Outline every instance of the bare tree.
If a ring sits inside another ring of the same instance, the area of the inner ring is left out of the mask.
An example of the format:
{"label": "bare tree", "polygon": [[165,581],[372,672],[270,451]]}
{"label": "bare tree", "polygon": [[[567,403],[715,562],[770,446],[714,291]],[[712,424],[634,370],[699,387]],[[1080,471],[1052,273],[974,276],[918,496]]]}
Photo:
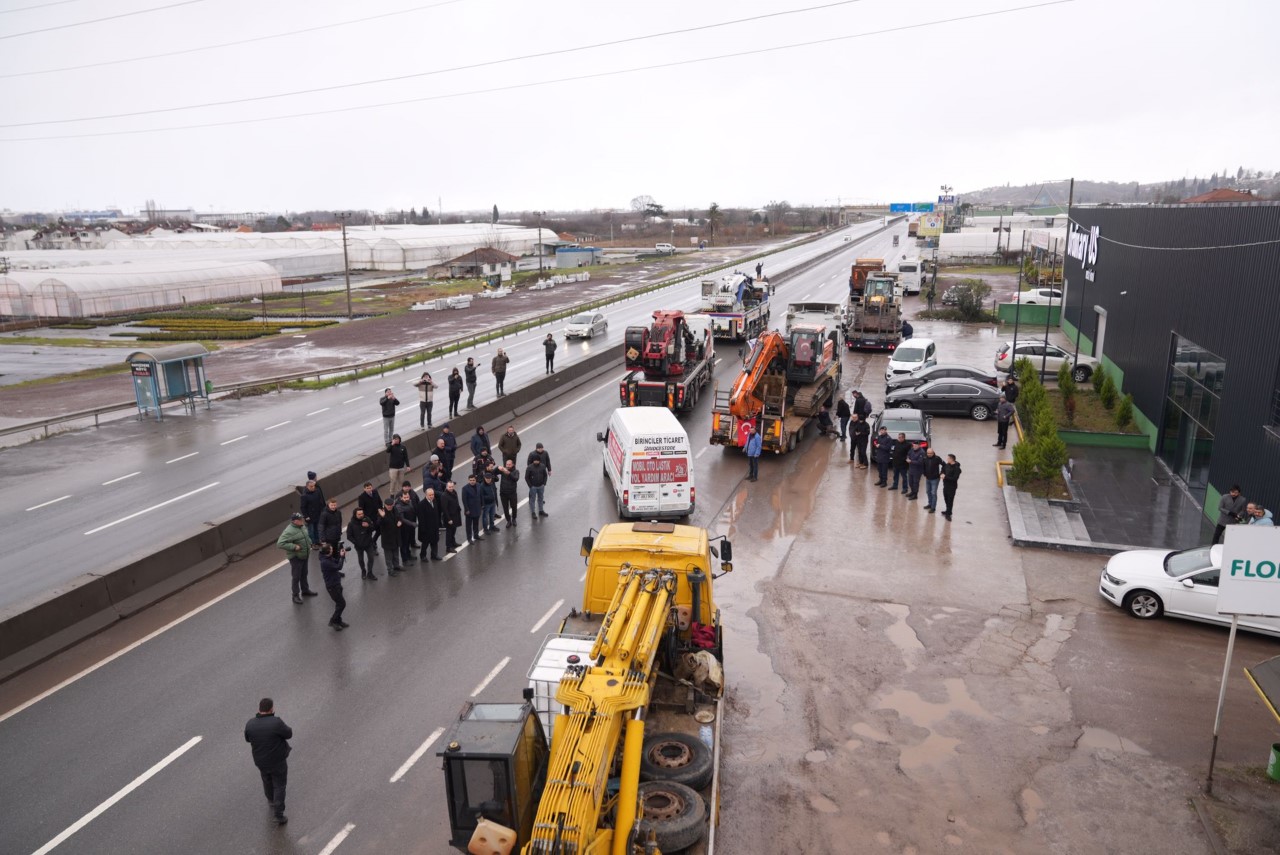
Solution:
{"label": "bare tree", "polygon": [[632,198],[630,205],[631,210],[639,214],[645,213],[649,207],[655,204],[653,197],[646,195],[642,195]]}

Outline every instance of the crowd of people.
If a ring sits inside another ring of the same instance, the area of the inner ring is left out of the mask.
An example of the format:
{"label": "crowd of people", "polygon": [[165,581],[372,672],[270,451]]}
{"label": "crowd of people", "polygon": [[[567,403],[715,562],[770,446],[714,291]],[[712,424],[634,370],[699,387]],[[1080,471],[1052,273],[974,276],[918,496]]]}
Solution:
{"label": "crowd of people", "polygon": [[457,531],[462,528],[467,546],[500,532],[499,515],[508,529],[518,526],[519,486],[522,480],[527,487],[531,519],[536,522],[550,515],[546,510],[546,487],[552,471],[550,454],[540,441],[527,453],[522,470],[518,463],[524,444],[514,425],[508,425],[495,446],[484,428],[479,426],[470,440],[470,471],[456,474],[458,441],[446,422],[426,464],[422,465],[421,491],[408,479],[414,468],[399,433],[392,433],[387,447],[389,495],[384,497],[371,481],[364,484],[346,521],[335,497],[326,499],[315,472],[308,472],[304,486],[299,489],[299,508],[278,538],[276,547],[285,553],[291,568],[291,594],[296,605],[319,593],[311,589],[309,570],[314,552],[324,585],[335,607],[328,624],[338,632],[350,626],[343,619],[346,605],[342,583],[347,555],[354,551],[362,580],[373,581],[381,578],[376,572],[379,556],[387,576],[399,576],[410,564],[438,561],[461,550]]}
{"label": "crowd of people", "polygon": [[1266,509],[1260,501],[1249,501],[1242,494],[1241,487],[1237,484],[1232,486],[1228,492],[1221,497],[1219,504],[1219,515],[1211,543],[1216,544],[1222,542],[1228,526],[1244,524],[1244,525],[1275,526],[1272,511]]}

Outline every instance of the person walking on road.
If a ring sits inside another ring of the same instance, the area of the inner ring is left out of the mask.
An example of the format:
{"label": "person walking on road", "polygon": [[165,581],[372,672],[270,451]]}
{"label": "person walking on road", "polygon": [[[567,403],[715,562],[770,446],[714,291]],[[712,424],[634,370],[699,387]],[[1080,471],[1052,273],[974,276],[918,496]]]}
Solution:
{"label": "person walking on road", "polygon": [[888,486],[887,476],[892,463],[895,441],[888,433],[887,428],[881,427],[872,443],[872,454],[878,470],[878,480],[874,485],[882,488]]}
{"label": "person walking on road", "polygon": [[852,413],[851,406],[842,394],[837,404],[836,412],[840,427],[840,441],[846,441],[848,434],[848,428]]}
{"label": "person walking on road", "polygon": [[909,491],[906,497],[912,501],[917,500],[920,482],[923,474],[925,458],[925,451],[920,446],[920,442],[912,442],[907,454]]}
{"label": "person walking on road", "polygon": [[753,482],[758,481],[758,467],[763,445],[761,436],[756,430],[754,423],[748,423],[746,441],[744,450],[748,461],[748,473],[747,480]]}
{"label": "person walking on road", "polygon": [[301,604],[303,596],[317,596],[310,588],[307,575],[312,543],[305,526],[305,521],[301,513],[294,513],[289,524],[278,537],[276,546],[288,556],[291,572],[291,589],[294,603]]}
{"label": "person walking on road", "polygon": [[393,577],[399,574],[403,566],[400,548],[400,531],[402,523],[396,512],[394,502],[388,497],[378,513],[379,527],[384,558],[388,576]]}
{"label": "person walking on road", "polygon": [[1228,493],[1222,496],[1219,503],[1219,514],[1211,543],[1214,544],[1221,543],[1227,526],[1247,522],[1249,518],[1246,513],[1247,501],[1241,494],[1241,489],[1239,485],[1232,485]]}
{"label": "person walking on road", "polygon": [[264,697],[259,702],[257,715],[246,723],[244,733],[245,739],[251,746],[253,762],[260,772],[264,793],[273,810],[274,821],[279,825],[284,825],[288,820],[284,812],[287,782],[287,759],[292,749],[288,741],[293,735],[292,729],[275,715],[273,698]]}
{"label": "person walking on road", "polygon": [[1015,411],[1014,405],[1002,394],[996,409],[997,435],[997,442],[992,446],[1002,449],[1006,448],[1008,436],[1009,427]]}
{"label": "person walking on road", "polygon": [[948,454],[942,468],[943,496],[945,505],[943,515],[949,522],[952,518],[953,504],[959,478],[961,474],[961,467],[954,454]]}
{"label": "person walking on road", "polygon": [[470,410],[475,409],[474,399],[478,381],[477,374],[477,367],[473,357],[469,357],[464,367],[465,383],[468,392],[467,409]]}
{"label": "person walking on road", "polygon": [[346,604],[342,589],[342,579],[345,575],[342,571],[346,554],[345,548],[335,548],[331,543],[324,543],[321,548],[319,562],[327,593],[335,604],[335,608],[328,625],[338,632],[350,626],[342,620]]}
{"label": "person walking on road", "polygon": [[497,459],[501,461],[518,460],[519,454],[522,447],[522,442],[513,424],[509,425],[498,442],[498,452]]}
{"label": "person walking on road", "polygon": [[373,546],[376,529],[376,523],[368,517],[362,507],[357,507],[346,529],[347,537],[356,553],[362,579],[376,579],[373,570],[376,552]]}
{"label": "person walking on road", "polygon": [[909,467],[907,456],[910,450],[910,445],[906,440],[905,433],[899,433],[893,448],[891,457],[892,461],[893,484],[889,486],[891,491],[899,488],[899,483],[901,479],[901,492],[904,494],[908,493],[908,480],[907,476]]}
{"label": "person walking on road", "polygon": [[445,493],[441,498],[441,510],[442,524],[446,533],[446,552],[455,554],[459,551],[456,536],[457,529],[462,523],[462,512],[455,482],[451,480],[446,485]]}
{"label": "person walking on road", "polygon": [[505,396],[504,385],[506,370],[510,360],[502,348],[498,348],[496,354],[491,361],[491,372],[494,376],[496,388],[496,396],[501,397]]}
{"label": "person walking on road", "polygon": [[856,468],[868,469],[868,460],[867,449],[870,436],[870,425],[856,413],[851,413],[849,429],[852,440],[849,459],[851,463],[855,463],[855,453],[857,459]]}
{"label": "person walking on road", "polygon": [[545,352],[546,374],[550,374],[554,373],[554,356],[557,348],[557,344],[552,334],[547,334],[544,340],[543,344]]}
{"label": "person walking on road", "polygon": [[399,434],[394,434],[387,449],[388,459],[388,472],[389,476],[388,493],[389,498],[398,495],[401,486],[406,477],[411,470],[407,449],[403,444]]}
{"label": "person walking on road", "polygon": [[938,485],[941,478],[943,462],[932,447],[926,449],[923,465],[923,476],[925,481],[927,500],[925,508],[929,513],[936,512]]}
{"label": "person walking on road", "polygon": [[[309,536],[314,547],[318,547],[320,539],[319,524],[319,518],[325,507],[325,497],[316,480],[310,476],[300,494],[300,505],[299,509],[304,518]],[[308,472],[309,476],[315,475]]]}
{"label": "person walking on road", "polygon": [[440,557],[438,553],[439,533],[441,525],[440,504],[437,492],[432,486],[424,490],[424,496],[419,505],[418,516],[419,538],[421,544],[419,556],[421,560],[439,561]]}
{"label": "person walking on road", "polygon": [[494,483],[495,471],[491,468],[483,472],[479,484],[482,508],[481,515],[481,529],[487,533],[497,532],[496,518],[498,499],[498,486]]}
{"label": "person walking on road", "polygon": [[413,383],[418,390],[420,413],[420,429],[432,427],[433,394],[436,386],[429,372],[424,371],[419,380]]}
{"label": "person walking on road", "polygon": [[456,417],[460,416],[459,409],[464,382],[459,370],[456,367],[451,370],[448,381],[449,417]]}
{"label": "person walking on road", "polygon": [[548,473],[541,458],[532,453],[529,457],[524,477],[529,490],[529,504],[531,515],[535,521],[540,517],[548,516],[544,509],[545,497],[545,488],[548,478]]}
{"label": "person walking on road", "polygon": [[391,388],[384,389],[384,394],[379,400],[384,430],[384,441],[387,446],[391,445],[394,432],[396,409],[400,403]]}
{"label": "person walking on road", "polygon": [[336,546],[341,542],[343,530],[342,517],[336,498],[329,498],[326,509],[321,512],[319,523],[320,543],[328,543]]}
{"label": "person walking on road", "polygon": [[520,480],[520,473],[516,466],[514,457],[507,457],[504,467],[499,470],[499,496],[507,529],[513,527],[517,524],[518,493],[518,487]]}

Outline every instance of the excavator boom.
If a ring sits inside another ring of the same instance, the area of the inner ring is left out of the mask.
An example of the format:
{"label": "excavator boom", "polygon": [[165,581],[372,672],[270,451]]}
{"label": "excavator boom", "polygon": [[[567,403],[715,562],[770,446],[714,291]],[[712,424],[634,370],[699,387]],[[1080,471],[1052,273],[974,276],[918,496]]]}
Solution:
{"label": "excavator boom", "polygon": [[757,341],[746,366],[735,382],[730,396],[730,411],[736,419],[750,419],[759,414],[764,404],[761,392],[762,380],[769,374],[784,373],[788,356],[787,345],[783,336],[774,330],[762,335]]}

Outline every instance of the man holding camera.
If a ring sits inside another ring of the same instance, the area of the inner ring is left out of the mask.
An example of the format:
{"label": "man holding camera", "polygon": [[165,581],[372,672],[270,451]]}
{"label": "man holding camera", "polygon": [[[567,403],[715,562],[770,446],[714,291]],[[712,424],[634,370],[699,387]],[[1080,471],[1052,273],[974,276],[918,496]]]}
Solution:
{"label": "man holding camera", "polygon": [[319,564],[327,592],[335,604],[335,609],[328,624],[336,631],[340,631],[350,626],[341,619],[346,603],[342,589],[342,568],[345,560],[346,550],[345,544],[340,544],[336,547],[331,543],[323,543],[320,550]]}

